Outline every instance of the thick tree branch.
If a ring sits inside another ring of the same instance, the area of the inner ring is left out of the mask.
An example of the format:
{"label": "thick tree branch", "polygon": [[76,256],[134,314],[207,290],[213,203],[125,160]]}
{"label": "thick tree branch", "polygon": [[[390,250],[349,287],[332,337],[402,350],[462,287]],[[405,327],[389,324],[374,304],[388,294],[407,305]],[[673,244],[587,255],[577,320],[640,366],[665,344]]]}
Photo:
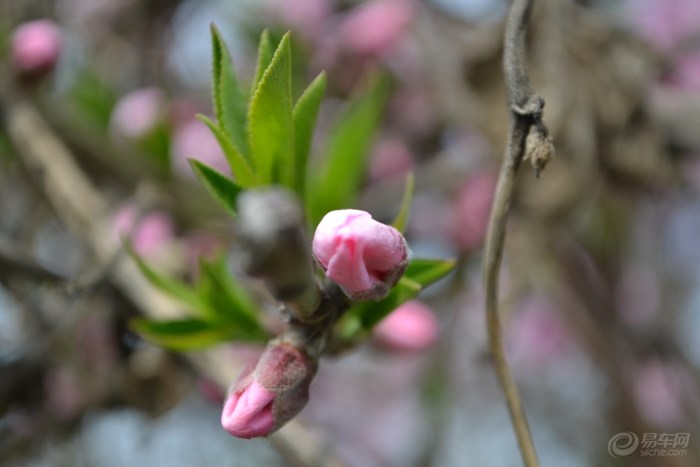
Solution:
{"label": "thick tree branch", "polygon": [[499,273],[503,252],[508,212],[513,199],[518,170],[524,158],[530,159],[538,173],[546,164],[553,152],[553,146],[547,130],[541,120],[544,101],[535,94],[527,73],[526,31],[534,0],[515,0],[509,13],[505,36],[504,71],[510,117],[509,139],[500,173],[489,224],[484,262],[484,282],[488,332],[491,350],[496,370],[506,399],[524,463],[528,467],[540,466],[525,414],[514,378],[507,362],[498,308]]}

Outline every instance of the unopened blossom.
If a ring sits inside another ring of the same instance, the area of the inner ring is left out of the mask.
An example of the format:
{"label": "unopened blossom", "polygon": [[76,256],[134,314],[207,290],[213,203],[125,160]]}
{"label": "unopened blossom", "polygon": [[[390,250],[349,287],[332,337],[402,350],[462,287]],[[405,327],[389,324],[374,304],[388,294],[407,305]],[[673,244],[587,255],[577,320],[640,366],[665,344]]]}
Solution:
{"label": "unopened blossom", "polygon": [[310,384],[316,372],[316,363],[302,351],[286,343],[275,343],[267,347],[254,369],[250,366],[243,371],[232,387],[223,408],[221,419],[222,427],[233,436],[247,439],[266,436],[280,428],[300,412],[308,401]]}
{"label": "unopened blossom", "polygon": [[433,311],[425,304],[417,300],[411,300],[401,305],[380,322],[374,329],[374,336],[377,341],[388,348],[403,351],[418,351],[427,349],[437,341],[439,323]]}
{"label": "unopened blossom", "polygon": [[111,131],[117,136],[132,140],[140,140],[151,134],[158,126],[163,124],[165,120],[167,101],[164,92],[158,88],[150,87],[134,90],[124,95],[113,109],[110,123]]}
{"label": "unopened blossom", "polygon": [[26,76],[37,77],[52,71],[61,53],[61,36],[59,28],[51,21],[43,19],[27,22],[17,27],[12,35],[11,58],[13,65],[19,73]]}
{"label": "unopened blossom", "polygon": [[357,210],[336,210],[328,213],[317,226],[313,241],[313,255],[325,271],[327,276],[342,288],[349,297],[355,300],[379,299],[385,297],[402,275],[408,263],[409,251],[405,240],[400,232],[394,228],[374,220],[368,212]]}

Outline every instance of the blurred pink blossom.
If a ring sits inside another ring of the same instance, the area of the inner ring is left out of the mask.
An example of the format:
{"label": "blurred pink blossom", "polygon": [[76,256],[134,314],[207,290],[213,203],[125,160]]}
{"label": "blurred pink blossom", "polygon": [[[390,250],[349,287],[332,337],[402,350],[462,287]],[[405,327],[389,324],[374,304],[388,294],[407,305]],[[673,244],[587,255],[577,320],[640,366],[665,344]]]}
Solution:
{"label": "blurred pink blossom", "polygon": [[640,412],[648,422],[663,428],[678,426],[684,418],[685,410],[682,399],[682,378],[670,367],[657,358],[654,358],[644,364],[638,371],[633,380],[633,393]]}
{"label": "blurred pink blossom", "polygon": [[21,24],[13,31],[11,50],[13,64],[19,73],[32,76],[39,76],[51,71],[54,67],[59,57],[61,50],[61,33],[56,24],[48,20],[42,19]]}
{"label": "blurred pink blossom", "polygon": [[374,329],[374,335],[378,342],[387,347],[395,350],[414,351],[424,350],[432,346],[437,341],[439,323],[433,311],[423,303],[417,300],[412,300],[403,304],[382,320]]}
{"label": "blurred pink blossom", "polygon": [[339,38],[342,48],[351,53],[363,56],[378,57],[384,54],[396,44],[412,21],[415,15],[415,6],[411,0],[370,0],[353,9],[343,20],[338,29]]}
{"label": "blurred pink blossom", "polygon": [[83,386],[77,374],[72,370],[66,367],[52,367],[46,374],[43,382],[47,408],[56,417],[63,420],[69,420],[77,417],[86,404]]}
{"label": "blurred pink blossom", "polygon": [[685,39],[700,32],[700,3],[696,0],[628,0],[627,4],[633,23],[639,31],[641,35],[657,47],[664,50],[668,50],[677,46]]}
{"label": "blurred pink blossom", "polygon": [[615,294],[616,306],[623,320],[628,324],[637,326],[650,324],[660,311],[661,295],[659,280],[656,276],[652,268],[647,265],[627,265],[623,271]]}
{"label": "blurred pink blossom", "polygon": [[408,258],[408,250],[405,240],[399,231],[392,227],[373,220],[368,212],[357,210],[339,210],[329,212],[318,225],[313,240],[313,255],[326,272],[327,276],[335,282],[352,298],[357,300],[381,298],[386,295],[391,287],[399,280],[405,269]]}
{"label": "blurred pink blossom", "polygon": [[332,10],[331,0],[308,0],[300,1],[278,0],[264,0],[264,7],[268,15],[285,27],[289,28],[302,37],[308,40],[314,40],[318,39],[324,23],[330,14]]}
{"label": "blurred pink blossom", "polygon": [[571,346],[573,337],[559,311],[552,306],[547,300],[537,297],[529,298],[520,308],[515,310],[512,319],[508,324],[506,340],[509,355],[512,355],[514,366],[543,365],[563,355]]}
{"label": "blurred pink blossom", "polygon": [[111,131],[117,136],[126,138],[130,140],[139,140],[151,134],[159,125],[163,124],[165,119],[167,102],[165,94],[161,89],[152,87],[134,90],[124,95],[113,109],[110,123]]}
{"label": "blurred pink blossom", "polygon": [[465,252],[470,252],[481,247],[487,231],[489,218],[497,181],[497,173],[490,171],[482,171],[466,180],[459,192],[455,203],[450,232],[453,239],[458,248]]}
{"label": "blurred pink blossom", "polygon": [[202,122],[193,119],[177,127],[171,143],[171,160],[175,171],[184,176],[189,177],[194,177],[188,162],[188,158],[196,159],[208,165],[225,174],[229,174],[230,170],[224,154],[216,139],[208,128]]}
{"label": "blurred pink blossom", "polygon": [[[671,86],[677,87],[693,91],[700,91],[700,49],[695,51],[686,53],[677,58],[670,73],[665,79],[665,83]],[[700,36],[700,29],[698,33]]]}
{"label": "blurred pink blossom", "polygon": [[377,142],[371,156],[370,171],[371,177],[376,180],[382,179],[405,174],[413,168],[413,157],[409,148],[399,138],[385,137]]}
{"label": "blurred pink blossom", "polygon": [[224,406],[221,418],[222,427],[229,433],[237,437],[246,439],[265,436],[278,429],[301,411],[308,401],[309,386],[316,372],[316,365],[305,353],[288,344],[279,343],[268,346],[255,367],[247,366],[232,387]]}
{"label": "blurred pink blossom", "polygon": [[222,240],[206,231],[195,231],[187,234],[184,240],[185,251],[188,270],[194,274],[198,274],[200,258],[213,259],[215,256],[223,247]]}
{"label": "blurred pink blossom", "polygon": [[113,231],[115,236],[115,241],[121,241],[121,238],[130,238],[133,247],[138,254],[146,257],[155,253],[166,244],[174,239],[174,224],[172,218],[166,213],[159,211],[152,212],[139,217],[139,211],[133,204],[126,204],[117,211],[112,220]]}

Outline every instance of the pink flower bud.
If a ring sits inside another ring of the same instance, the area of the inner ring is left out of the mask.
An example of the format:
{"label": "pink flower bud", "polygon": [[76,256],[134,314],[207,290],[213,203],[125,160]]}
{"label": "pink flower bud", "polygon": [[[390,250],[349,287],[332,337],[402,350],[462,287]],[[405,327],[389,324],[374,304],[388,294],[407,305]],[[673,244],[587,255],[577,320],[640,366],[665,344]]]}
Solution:
{"label": "pink flower bud", "polygon": [[416,300],[412,300],[403,304],[381,321],[374,329],[374,336],[380,343],[392,349],[406,351],[418,351],[427,349],[435,343],[438,335],[438,322],[437,318],[431,309],[421,302]]}
{"label": "pink flower bud", "polygon": [[313,241],[313,255],[324,269],[327,276],[341,287],[349,297],[355,300],[379,299],[385,297],[403,274],[408,263],[408,249],[405,240],[399,231],[392,227],[373,220],[369,213],[358,210],[338,210],[327,213],[316,229]]}
{"label": "pink flower bud", "polygon": [[299,413],[305,406],[308,401],[310,384],[316,372],[316,364],[300,350],[287,343],[269,345],[253,370],[251,366],[245,369],[234,384],[225,403],[221,418],[222,427],[229,433],[236,437],[248,439],[268,435],[281,427]]}
{"label": "pink flower bud", "polygon": [[171,144],[171,161],[176,172],[188,177],[194,177],[188,162],[188,158],[194,158],[226,174],[230,172],[225,156],[216,139],[205,125],[201,122],[197,120],[190,120],[177,128]]}
{"label": "pink flower bud", "polygon": [[36,20],[19,25],[13,33],[12,42],[12,62],[20,74],[37,77],[50,72],[54,67],[60,54],[61,44],[61,36],[58,27],[52,22],[48,20]]}
{"label": "pink flower bud", "polygon": [[162,90],[155,88],[144,88],[132,91],[123,96],[112,111],[110,126],[113,133],[117,136],[124,137],[131,140],[139,140],[151,134],[165,120],[166,108],[166,98]]}

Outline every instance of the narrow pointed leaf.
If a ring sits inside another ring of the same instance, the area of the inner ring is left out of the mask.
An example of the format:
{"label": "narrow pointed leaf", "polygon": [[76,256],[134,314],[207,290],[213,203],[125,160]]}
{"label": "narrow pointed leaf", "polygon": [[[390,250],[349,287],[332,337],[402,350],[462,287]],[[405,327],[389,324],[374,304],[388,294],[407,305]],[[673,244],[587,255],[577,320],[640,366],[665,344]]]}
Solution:
{"label": "narrow pointed leaf", "polygon": [[230,274],[225,263],[225,259],[222,257],[212,262],[204,260],[200,261],[200,269],[202,276],[198,286],[198,291],[202,300],[206,302],[211,311],[212,315],[217,321],[234,323],[241,329],[254,336],[263,338],[267,335],[260,323],[256,306],[246,292],[238,285]]}
{"label": "narrow pointed leaf", "polygon": [[160,321],[138,318],[130,322],[131,328],[137,333],[154,344],[176,351],[186,351],[201,350],[223,342],[235,340],[264,342],[264,337],[250,335],[233,324],[225,325],[218,323],[212,323],[202,319],[194,318],[189,318],[174,320]]}
{"label": "narrow pointed leaf", "polygon": [[399,212],[392,223],[392,226],[403,233],[405,229],[408,220],[414,189],[414,175],[411,171],[406,178],[405,186],[400,208]]}
{"label": "narrow pointed leaf", "polygon": [[236,200],[238,195],[241,191],[241,187],[235,184],[231,179],[212,168],[194,159],[189,159],[190,166],[198,179],[214,198],[232,215],[236,216]]}
{"label": "narrow pointed leaf", "polygon": [[413,259],[408,266],[404,276],[418,283],[424,288],[442,278],[451,272],[457,263],[453,260],[437,259]]}
{"label": "narrow pointed leaf", "polygon": [[258,47],[258,52],[256,69],[251,88],[251,99],[255,94],[261,81],[265,71],[269,66],[276,51],[269,32],[266,28],[261,35]]}
{"label": "narrow pointed leaf", "polygon": [[222,149],[233,174],[235,180],[237,184],[244,188],[252,187],[257,185],[257,178],[253,170],[248,162],[235,147],[232,143],[229,137],[219,126],[204,115],[198,114],[196,117],[207,126],[214,135]]}
{"label": "narrow pointed leaf", "polygon": [[325,160],[319,170],[310,172],[309,190],[306,197],[309,216],[314,227],[326,213],[333,210],[352,207],[362,183],[373,138],[379,124],[387,92],[387,80],[379,77],[372,82],[368,92],[352,103],[332,129]]}
{"label": "narrow pointed leaf", "polygon": [[225,43],[218,30],[212,23],[211,28],[213,56],[213,91],[215,115],[220,126],[231,139],[232,143],[242,155],[247,156],[249,151],[246,133],[247,103],[236,77],[231,58]]}
{"label": "narrow pointed leaf", "polygon": [[268,67],[265,71],[251,102],[248,119],[250,144],[260,182],[264,184],[281,182],[290,188],[294,179],[293,162],[294,154],[291,83],[291,53],[289,32],[282,39]]}
{"label": "narrow pointed leaf", "polygon": [[189,285],[182,281],[159,273],[152,268],[141,258],[136,254],[131,245],[127,242],[125,246],[127,253],[132,257],[140,271],[153,286],[176,300],[180,301],[189,308],[201,312],[203,305],[196,293]]}
{"label": "narrow pointed leaf", "polygon": [[308,156],[311,144],[317,116],[318,110],[324,95],[326,87],[326,75],[322,71],[311,83],[297,101],[294,107],[293,114],[295,151],[295,187],[298,193],[303,196],[304,192]]}

